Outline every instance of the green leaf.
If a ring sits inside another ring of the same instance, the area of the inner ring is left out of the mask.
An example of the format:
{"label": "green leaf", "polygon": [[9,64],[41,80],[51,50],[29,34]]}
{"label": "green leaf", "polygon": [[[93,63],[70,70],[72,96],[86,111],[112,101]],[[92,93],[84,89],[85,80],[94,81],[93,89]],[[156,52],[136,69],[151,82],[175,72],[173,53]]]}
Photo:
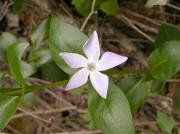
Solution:
{"label": "green leaf", "polygon": [[154,45],[156,48],[161,46],[163,45],[168,41],[176,40],[180,41],[180,31],[179,31],[174,27],[164,24],[162,24],[160,28],[159,32],[156,38]]}
{"label": "green leaf", "polygon": [[101,128],[105,134],[134,134],[134,129],[132,121],[132,118],[129,105],[127,100],[125,96],[121,90],[116,85],[111,82],[109,86],[107,98],[105,99],[101,98],[93,88],[91,88],[89,89],[88,108],[91,119],[96,128]]}
{"label": "green leaf", "polygon": [[176,109],[176,110],[180,111],[180,89],[177,89],[175,96],[173,99],[173,104]]}
{"label": "green leaf", "polygon": [[36,68],[32,65],[26,62],[22,61],[20,61],[20,66],[21,72],[23,76],[23,78],[27,78],[36,72]]}
{"label": "green leaf", "polygon": [[52,57],[51,56],[50,50],[48,49],[43,48],[41,49],[36,50],[32,55],[31,54],[28,61],[34,66],[37,67],[39,67],[46,63],[50,61]]}
{"label": "green leaf", "polygon": [[33,107],[35,104],[35,93],[33,92],[31,92],[22,96],[21,101],[22,105],[23,105],[29,108],[33,108]]}
{"label": "green leaf", "polygon": [[46,19],[42,21],[33,32],[30,38],[33,44],[33,49],[36,50],[40,48],[41,46],[41,44],[43,40],[46,36],[48,31],[49,21],[49,19]]}
{"label": "green leaf", "polygon": [[25,8],[28,3],[29,0],[13,0],[13,9],[12,7],[13,13],[17,13],[21,11]]}
{"label": "green leaf", "polygon": [[25,87],[26,85],[26,83],[24,79],[20,70],[20,63],[18,58],[18,54],[17,45],[12,45],[8,48],[7,53],[7,55],[8,63],[11,74],[16,81],[17,81],[20,86],[21,84],[21,87]]}
{"label": "green leaf", "polygon": [[29,43],[27,42],[20,42],[19,44],[18,42],[16,46],[17,56],[20,61],[21,59],[23,56],[23,55],[28,47],[29,45]]}
{"label": "green leaf", "polygon": [[[79,14],[85,17],[88,16],[89,12],[90,13],[92,5],[93,0],[72,0],[72,4],[74,5],[76,9]],[[99,7],[104,1],[107,1],[105,0],[96,0],[95,6]]]}
{"label": "green leaf", "polygon": [[147,3],[146,1],[145,7],[150,8],[151,8],[156,5],[164,6],[164,5],[168,4],[170,0],[147,0]]}
{"label": "green leaf", "polygon": [[16,97],[9,97],[0,95],[0,118],[1,116],[0,121],[0,130],[1,132],[6,125],[7,125],[11,118],[17,110],[20,100],[20,97],[14,96]]}
{"label": "green leaf", "polygon": [[2,61],[6,61],[7,60],[6,57],[6,52],[8,47],[13,44],[16,43],[16,39],[14,35],[13,35],[9,33],[5,32],[1,34],[0,39],[0,60]]}
{"label": "green leaf", "polygon": [[168,42],[167,42],[163,45],[154,50],[150,56],[148,61],[149,63],[151,75],[156,79],[161,80],[166,80],[170,78],[174,75],[179,71],[180,71],[180,58],[179,60],[180,54],[180,41],[170,41]]}
{"label": "green leaf", "polygon": [[87,36],[77,28],[71,25],[64,22],[60,19],[56,17],[52,17],[50,22],[49,39],[49,44],[50,50],[52,54],[52,58],[61,69],[68,74],[72,74],[76,71],[75,69],[71,69],[60,57],[59,54],[61,52],[70,52],[82,54],[82,47],[86,40],[87,40]]}
{"label": "green leaf", "polygon": [[169,116],[164,113],[160,111],[158,111],[157,114],[157,119],[156,120],[160,127],[161,131],[169,134],[172,134],[172,129],[176,126],[176,122],[174,118],[171,116]]}
{"label": "green leaf", "polygon": [[151,89],[150,87],[151,91],[151,92],[155,93],[153,92],[158,92],[162,89],[164,88],[166,82],[163,80],[159,80],[153,79],[151,85]]}
{"label": "green leaf", "polygon": [[86,16],[90,13],[92,2],[92,0],[87,0],[89,1],[85,0],[72,0],[72,3],[75,7],[78,13],[82,15],[82,16]]}
{"label": "green leaf", "polygon": [[117,13],[118,9],[118,4],[117,0],[108,0],[104,2],[100,5],[100,9],[106,13],[108,15],[115,15]]}
{"label": "green leaf", "polygon": [[141,79],[137,78],[134,78],[128,77],[123,79],[118,83],[118,87],[120,87],[126,95],[129,101],[131,108],[132,112],[137,112],[138,109],[144,104],[145,100],[148,95],[148,91],[150,90],[150,86],[149,82],[144,81],[144,80],[143,76]]}
{"label": "green leaf", "polygon": [[[17,52],[13,54],[13,55],[17,54],[16,55],[19,65],[21,75],[22,73],[23,78],[27,78],[28,77],[37,71],[36,70],[31,64],[30,64],[26,62],[21,60],[23,56],[23,55],[28,47],[29,45],[29,43],[25,42],[20,42],[22,43],[17,43],[15,46],[14,51],[15,51]],[[12,57],[12,55],[10,55],[11,59]]]}
{"label": "green leaf", "polygon": [[48,78],[48,80],[53,81],[60,81],[68,79],[68,75],[64,72],[53,62],[54,63],[49,63],[42,66],[41,69],[44,76]]}
{"label": "green leaf", "polygon": [[30,76],[34,73],[36,72],[36,70],[33,65],[30,64],[26,62],[21,60],[25,52],[29,45],[29,43],[25,42],[21,42],[20,44],[19,42],[16,46],[16,49],[18,58],[20,65],[20,70],[23,76],[23,78],[26,78]]}

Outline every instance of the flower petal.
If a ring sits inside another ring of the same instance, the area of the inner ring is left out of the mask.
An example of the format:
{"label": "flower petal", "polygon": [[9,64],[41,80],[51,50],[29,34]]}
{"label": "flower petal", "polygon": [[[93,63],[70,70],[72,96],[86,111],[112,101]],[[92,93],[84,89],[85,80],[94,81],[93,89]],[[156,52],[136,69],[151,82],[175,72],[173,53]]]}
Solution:
{"label": "flower petal", "polygon": [[86,42],[83,47],[83,50],[85,54],[88,58],[89,61],[91,62],[95,62],[99,59],[100,55],[100,48],[99,43],[98,36],[96,31],[94,31],[90,37]]}
{"label": "flower petal", "polygon": [[102,56],[100,60],[98,61],[97,65],[98,71],[103,71],[114,67],[121,64],[127,60],[128,58],[124,56],[119,55],[111,52],[105,52]]}
{"label": "flower petal", "polygon": [[106,98],[107,94],[108,87],[109,81],[108,77],[105,75],[97,71],[93,71],[95,72],[91,72],[90,75],[90,79],[93,86],[98,93],[101,97]]}
{"label": "flower petal", "polygon": [[66,86],[66,88],[64,89],[68,90],[72,89],[77,88],[83,85],[87,82],[88,78],[89,72],[86,68],[82,68],[84,69],[81,69],[73,75]]}
{"label": "flower petal", "polygon": [[60,55],[67,65],[68,64],[71,68],[75,68],[86,67],[88,62],[86,58],[83,56],[79,54],[73,53],[62,52],[61,54],[60,52]]}

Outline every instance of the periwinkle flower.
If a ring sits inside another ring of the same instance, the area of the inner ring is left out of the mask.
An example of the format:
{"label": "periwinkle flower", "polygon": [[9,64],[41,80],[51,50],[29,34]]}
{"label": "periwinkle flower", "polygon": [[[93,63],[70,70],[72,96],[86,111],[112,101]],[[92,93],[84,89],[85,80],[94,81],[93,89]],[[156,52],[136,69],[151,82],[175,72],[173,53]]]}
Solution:
{"label": "periwinkle flower", "polygon": [[108,87],[109,83],[109,79],[108,76],[102,73],[101,72],[109,69],[119,65],[125,62],[128,58],[124,56],[119,55],[111,52],[106,52],[100,57],[100,47],[97,33],[94,31],[92,35],[90,37],[86,42],[82,48],[87,58],[79,54],[75,53],[61,52],[60,55],[67,65],[68,65],[72,68],[80,68],[71,78],[66,86],[66,90],[77,88],[87,83],[89,76],[93,87],[101,97],[106,98],[107,94]]}

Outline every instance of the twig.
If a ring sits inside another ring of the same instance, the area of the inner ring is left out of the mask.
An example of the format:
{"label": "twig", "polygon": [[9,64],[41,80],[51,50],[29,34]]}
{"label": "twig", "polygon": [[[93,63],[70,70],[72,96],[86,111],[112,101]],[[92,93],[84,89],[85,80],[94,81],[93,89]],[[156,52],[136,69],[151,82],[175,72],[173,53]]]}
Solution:
{"label": "twig", "polygon": [[95,130],[97,131],[76,131],[68,133],[52,133],[55,134],[99,134],[103,133],[99,130]]}
{"label": "twig", "polygon": [[[141,121],[139,122],[135,122],[135,126],[138,126],[136,127],[141,126],[148,126],[153,125],[157,125],[159,124],[155,121]],[[178,122],[177,121],[176,126],[179,126],[180,124],[180,122]]]}
{"label": "twig", "polygon": [[59,130],[59,131],[66,132],[66,131],[61,128],[57,127],[56,125],[52,124],[52,122],[44,119],[33,114],[21,108],[18,108],[19,110],[34,118],[39,120],[45,123],[49,124],[53,127]]}
{"label": "twig", "polygon": [[[24,134],[21,132],[9,125],[7,125],[7,128],[13,132],[13,134]],[[9,134],[7,133],[0,133],[1,134]]]}
{"label": "twig", "polygon": [[75,107],[66,107],[62,108],[49,110],[45,110],[43,111],[41,110],[33,112],[27,112],[29,113],[25,112],[27,113],[21,113],[14,116],[13,119],[20,118],[25,116],[38,115],[45,115],[57,113],[66,111],[70,110],[74,110],[77,108]]}
{"label": "twig", "polygon": [[180,83],[180,79],[169,79],[171,80],[167,80],[167,82],[176,83]]}
{"label": "twig", "polygon": [[168,4],[166,5],[179,11],[180,11],[180,7],[174,6],[176,5]]}
{"label": "twig", "polygon": [[152,38],[142,31],[131,22],[132,21],[128,19],[125,15],[121,14],[117,16],[119,16],[119,18],[123,18],[126,22],[127,21],[130,26],[139,33],[152,42],[154,42],[154,40]]}
{"label": "twig", "polygon": [[9,6],[7,1],[6,0],[0,11],[0,23],[6,14],[8,10],[8,6]]}
{"label": "twig", "polygon": [[94,12],[96,0],[93,0],[92,3],[92,5],[91,10],[89,14],[85,20],[81,28],[81,30],[82,32],[84,28],[90,18]]}
{"label": "twig", "polygon": [[157,26],[160,26],[162,24],[156,20],[153,19],[145,16],[141,14],[139,14],[139,13],[129,9],[128,8],[120,7],[125,14],[133,16],[139,19],[142,19]]}

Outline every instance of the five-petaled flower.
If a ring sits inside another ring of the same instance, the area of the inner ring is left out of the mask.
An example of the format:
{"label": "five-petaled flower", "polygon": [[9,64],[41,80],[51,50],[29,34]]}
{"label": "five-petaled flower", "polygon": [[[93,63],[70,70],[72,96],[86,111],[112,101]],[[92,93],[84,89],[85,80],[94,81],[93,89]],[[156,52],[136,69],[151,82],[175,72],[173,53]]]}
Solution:
{"label": "five-petaled flower", "polygon": [[94,31],[93,33],[88,40],[87,40],[82,49],[87,57],[87,58],[79,54],[75,53],[61,52],[60,55],[67,65],[68,65],[72,68],[80,68],[80,70],[75,73],[71,78],[66,86],[66,90],[77,88],[87,83],[88,79],[89,75],[90,76],[90,80],[93,86],[97,92],[101,97],[106,98],[109,82],[108,76],[107,76],[99,71],[104,71],[108,69],[112,68],[120,64],[121,64],[127,60],[127,57],[123,56],[110,52],[106,52],[100,57],[100,47],[97,33]]}

